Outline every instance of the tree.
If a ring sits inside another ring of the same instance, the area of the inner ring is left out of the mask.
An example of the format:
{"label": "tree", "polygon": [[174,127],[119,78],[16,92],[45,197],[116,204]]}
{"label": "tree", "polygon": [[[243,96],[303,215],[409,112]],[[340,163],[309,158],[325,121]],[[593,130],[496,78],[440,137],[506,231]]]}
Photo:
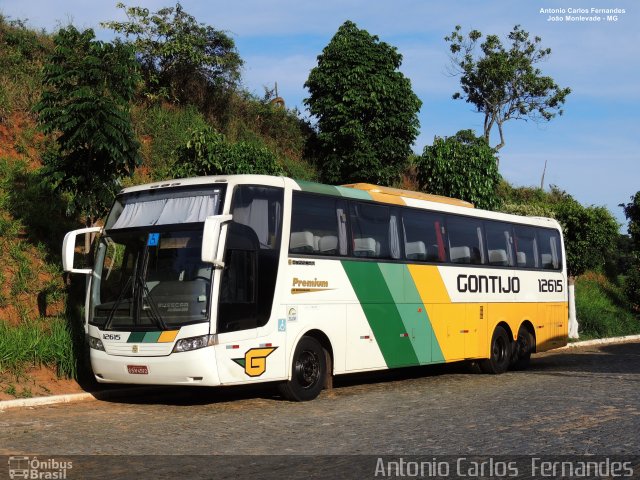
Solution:
{"label": "tree", "polygon": [[163,8],[152,14],[147,8],[137,7],[128,7],[118,2],[117,7],[125,10],[128,22],[105,21],[102,25],[124,35],[127,39],[133,38],[132,44],[136,51],[141,65],[147,91],[145,93],[152,97],[166,98],[182,104],[191,103],[202,106],[205,102],[212,89],[216,90],[234,87],[240,77],[240,69],[243,63],[236,49],[233,39],[223,32],[199,22],[184,10],[179,2],[174,8]]}
{"label": "tree", "polygon": [[498,171],[494,150],[487,143],[484,138],[475,136],[474,132],[470,130],[464,130],[458,132],[455,136],[446,138],[435,138],[433,145],[425,147],[422,156],[418,158],[418,180],[421,190],[426,192],[460,199],[471,202],[479,208],[488,209],[496,209],[500,202],[497,192],[501,177]]}
{"label": "tree", "polygon": [[628,231],[634,245],[634,249],[640,254],[640,190],[635,195],[631,197],[631,202],[627,204],[620,204],[624,211],[626,217],[629,222]]}
{"label": "tree", "polygon": [[640,190],[631,199],[631,203],[619,205],[624,209],[625,215],[629,222],[628,226],[628,230],[633,247],[633,251],[631,265],[625,279],[625,293],[637,311],[640,311]]}
{"label": "tree", "polygon": [[44,68],[44,90],[36,109],[43,132],[56,134],[58,151],[49,153],[44,159],[43,177],[52,183],[56,190],[68,194],[71,198],[71,209],[85,217],[88,225],[93,225],[96,219],[104,214],[113,201],[113,195],[120,187],[120,178],[131,174],[139,161],[139,145],[132,128],[129,111],[129,102],[133,97],[139,76],[133,50],[129,47],[118,42],[106,43],[94,40],[94,32],[90,29],[80,32],[73,25],[59,31],[54,38],[55,47]]}
{"label": "tree", "polygon": [[418,133],[419,123],[417,114],[422,103],[411,89],[410,81],[398,70],[402,62],[402,55],[393,47],[358,27],[352,21],[345,21],[318,58],[318,64],[311,71],[305,85],[311,94],[304,101],[312,115],[317,119],[318,137],[318,152],[323,180],[333,183],[357,182],[362,181],[388,185],[397,180],[411,152],[411,146]]}
{"label": "tree", "polygon": [[457,25],[451,35],[444,38],[449,44],[453,74],[460,75],[460,80],[462,92],[455,92],[453,99],[463,99],[474,105],[477,111],[484,114],[484,138],[490,144],[490,134],[495,125],[498,129],[500,141],[495,147],[497,151],[505,145],[503,125],[507,120],[518,119],[540,121],[548,121],[564,112],[561,108],[567,96],[571,92],[570,88],[560,88],[551,77],[545,76],[534,65],[545,60],[551,53],[551,49],[540,47],[541,38],[536,36],[532,41],[528,33],[517,24],[508,36],[511,46],[507,50],[497,35],[488,35],[480,45],[481,54],[474,53],[482,34],[476,30],[472,30],[466,38],[460,33],[461,27]]}
{"label": "tree", "polygon": [[565,194],[567,198],[555,206],[556,217],[563,227],[566,251],[568,274],[575,278],[589,270],[598,270],[603,268],[618,234],[619,225],[613,216],[605,207],[592,206],[584,207],[569,195]]}

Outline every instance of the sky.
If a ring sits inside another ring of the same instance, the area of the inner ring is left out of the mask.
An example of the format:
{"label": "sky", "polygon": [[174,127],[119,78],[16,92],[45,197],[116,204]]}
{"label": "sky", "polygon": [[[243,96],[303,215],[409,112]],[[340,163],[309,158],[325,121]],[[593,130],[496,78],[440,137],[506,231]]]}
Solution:
{"label": "sky", "polygon": [[[232,37],[244,62],[243,87],[260,97],[277,82],[279,94],[290,109],[295,107],[307,116],[303,100],[308,94],[304,84],[319,55],[343,22],[349,20],[397,48],[403,56],[402,72],[411,80],[413,89],[422,102],[420,113],[420,134],[413,147],[417,154],[435,138],[454,135],[458,130],[470,128],[482,133],[483,117],[468,103],[450,98],[459,88],[459,79],[448,74],[449,57],[445,37],[459,24],[465,33],[472,29],[504,38],[516,24],[542,39],[542,46],[551,48],[552,54],[538,67],[560,86],[573,89],[564,106],[564,115],[544,123],[511,120],[505,124],[506,146],[499,151],[501,175],[515,186],[540,186],[545,164],[544,188],[555,185],[586,205],[606,206],[622,225],[621,231],[626,232],[626,221],[619,203],[627,203],[640,188],[640,11],[640,3],[633,0],[328,0],[319,1],[298,0],[182,0],[181,5],[200,22],[224,31]],[[100,22],[125,19],[124,11],[110,0],[0,0],[0,13],[11,18],[26,20],[29,26],[51,32],[70,23],[79,28],[94,28],[99,39],[112,40],[114,32],[100,28]],[[592,17],[591,9],[624,9],[614,20],[600,13],[601,21],[567,21],[565,16]],[[129,6],[144,6],[152,11],[175,4],[170,1],[140,0],[125,3]],[[564,9],[562,13],[550,16],[541,9]],[[584,9],[590,13],[574,14],[569,9]],[[499,143],[497,130],[492,136],[491,144]],[[557,16],[564,21],[551,20]]]}

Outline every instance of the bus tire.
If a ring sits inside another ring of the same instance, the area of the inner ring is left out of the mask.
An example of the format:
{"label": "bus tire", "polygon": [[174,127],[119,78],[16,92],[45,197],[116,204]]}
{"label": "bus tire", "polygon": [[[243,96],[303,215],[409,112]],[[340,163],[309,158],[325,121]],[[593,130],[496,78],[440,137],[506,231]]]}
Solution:
{"label": "bus tire", "polygon": [[516,370],[523,370],[529,367],[531,355],[535,348],[535,340],[531,332],[525,326],[521,326],[518,332],[518,336],[514,346],[513,358],[511,367]]}
{"label": "bus tire", "polygon": [[279,386],[280,393],[287,399],[293,401],[307,401],[315,399],[320,393],[326,383],[327,367],[326,356],[321,344],[315,338],[308,336],[303,336],[297,345],[293,357],[291,376],[291,380],[281,383]]}
{"label": "bus tire", "polygon": [[509,366],[511,359],[511,341],[507,333],[503,327],[497,326],[493,333],[490,350],[490,357],[480,361],[480,367],[483,372],[489,374],[500,374],[506,372]]}

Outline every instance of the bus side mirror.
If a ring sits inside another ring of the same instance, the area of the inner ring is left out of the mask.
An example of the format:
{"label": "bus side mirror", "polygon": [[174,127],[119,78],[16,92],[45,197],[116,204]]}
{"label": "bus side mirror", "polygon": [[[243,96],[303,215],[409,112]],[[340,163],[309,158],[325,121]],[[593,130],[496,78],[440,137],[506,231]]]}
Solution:
{"label": "bus side mirror", "polygon": [[88,227],[68,232],[65,236],[63,241],[62,254],[63,269],[65,272],[87,274],[92,274],[92,269],[78,269],[74,268],[74,263],[76,240],[77,236],[83,234],[97,233],[102,231],[104,227]]}
{"label": "bus side mirror", "polygon": [[210,263],[217,267],[223,267],[224,265],[221,259],[217,259],[217,253],[221,229],[223,224],[232,220],[232,215],[228,214],[226,215],[222,215],[210,216],[205,219],[203,234],[202,244],[201,259],[203,262]]}

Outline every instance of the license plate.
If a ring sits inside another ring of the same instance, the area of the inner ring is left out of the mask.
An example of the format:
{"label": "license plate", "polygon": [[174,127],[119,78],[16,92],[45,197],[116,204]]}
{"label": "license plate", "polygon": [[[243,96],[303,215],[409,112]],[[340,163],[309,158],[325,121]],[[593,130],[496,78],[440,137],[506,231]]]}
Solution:
{"label": "license plate", "polygon": [[143,365],[128,365],[127,367],[129,375],[130,374],[148,374],[148,367]]}

